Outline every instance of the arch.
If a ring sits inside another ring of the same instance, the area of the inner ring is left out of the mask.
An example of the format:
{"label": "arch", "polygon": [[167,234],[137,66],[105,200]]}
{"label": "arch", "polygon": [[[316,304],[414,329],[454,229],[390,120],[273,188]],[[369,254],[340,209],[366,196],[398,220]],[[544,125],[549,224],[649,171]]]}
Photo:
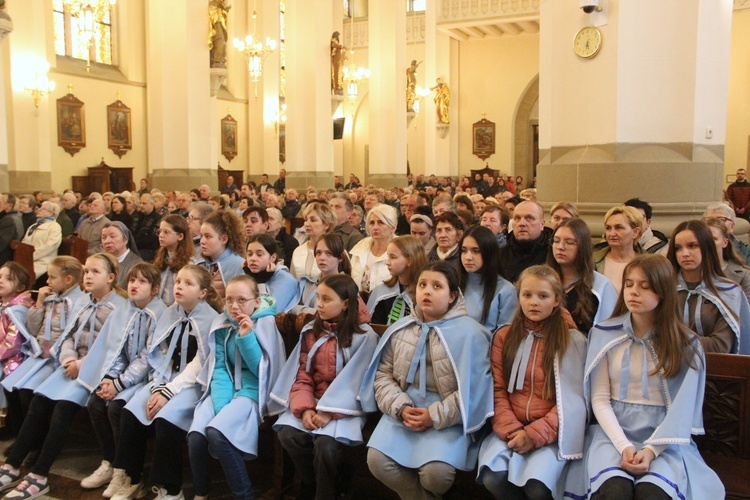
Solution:
{"label": "arch", "polygon": [[512,144],[513,170],[513,176],[522,175],[526,183],[530,182],[534,175],[536,167],[535,160],[538,156],[538,146],[535,152],[534,130],[538,127],[539,77],[538,73],[527,85],[516,106],[514,117]]}

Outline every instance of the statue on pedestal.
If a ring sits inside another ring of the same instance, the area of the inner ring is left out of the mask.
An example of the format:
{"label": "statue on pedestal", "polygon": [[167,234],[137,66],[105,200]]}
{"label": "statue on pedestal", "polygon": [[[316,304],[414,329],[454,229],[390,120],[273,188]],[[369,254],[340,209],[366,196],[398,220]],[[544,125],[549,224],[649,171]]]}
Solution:
{"label": "statue on pedestal", "polygon": [[437,78],[435,86],[429,90],[437,92],[434,98],[438,120],[439,123],[448,124],[450,123],[449,113],[450,97],[450,91],[447,85],[443,83],[441,78]]}
{"label": "statue on pedestal", "polygon": [[406,91],[406,104],[407,112],[414,112],[414,103],[417,97],[416,94],[417,81],[416,74],[417,67],[422,63],[412,59],[410,67],[406,71],[407,82]]}
{"label": "statue on pedestal", "polygon": [[340,42],[340,33],[336,30],[332,35],[330,44],[331,56],[331,90],[336,95],[343,95],[343,70],[344,62],[346,58],[345,53],[346,49]]}
{"label": "statue on pedestal", "polygon": [[228,4],[228,0],[209,0],[209,26],[208,47],[210,50],[210,68],[226,68],[226,49],[228,40],[227,23],[227,19],[228,11],[232,8]]}

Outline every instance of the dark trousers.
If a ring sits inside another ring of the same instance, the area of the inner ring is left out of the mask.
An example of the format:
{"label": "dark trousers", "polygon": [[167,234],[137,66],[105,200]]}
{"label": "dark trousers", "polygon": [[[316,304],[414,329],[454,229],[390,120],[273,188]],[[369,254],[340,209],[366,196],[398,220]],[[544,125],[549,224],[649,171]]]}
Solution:
{"label": "dark trousers", "polygon": [[111,463],[114,461],[116,450],[116,443],[118,442],[120,433],[120,418],[126,402],[122,400],[113,400],[108,402],[99,397],[97,394],[93,394],[89,399],[87,407],[94,431],[103,454],[103,459]]}
{"label": "dark trousers", "polygon": [[290,456],[305,486],[310,487],[315,483],[316,499],[328,499],[336,498],[337,494],[343,492],[344,488],[340,483],[343,454],[345,445],[328,436],[310,434],[289,426],[283,426],[278,434],[281,444]]}
{"label": "dark trousers", "polygon": [[522,487],[517,486],[509,481],[507,472],[497,473],[492,473],[488,471],[483,474],[483,484],[495,498],[507,500],[552,500],[553,496],[550,490],[540,481],[531,479]]}
{"label": "dark trousers", "polygon": [[180,492],[182,481],[183,453],[183,444],[186,439],[186,432],[173,424],[158,417],[151,426],[145,426],[127,409],[122,412],[120,422],[120,436],[113,464],[114,467],[124,469],[134,484],[141,481],[145,457],[147,440],[152,426],[155,435],[153,461],[148,482],[163,486],[171,496]]}
{"label": "dark trousers", "polygon": [[635,485],[631,479],[620,477],[613,477],[603,483],[599,490],[591,496],[592,500],[667,500],[671,498],[666,492],[654,484],[645,482]]}
{"label": "dark trousers", "polygon": [[215,456],[221,464],[227,481],[232,491],[233,498],[237,500],[253,500],[253,491],[242,452],[236,447],[220,432],[213,428],[206,428],[206,436],[196,432],[189,433],[188,439],[190,462],[193,479],[194,491],[197,496],[208,496],[210,485],[209,467],[211,455]]}
{"label": "dark trousers", "polygon": [[15,468],[19,468],[30,451],[40,449],[40,453],[38,458],[31,468],[31,472],[45,477],[49,475],[49,470],[65,444],[74,415],[82,406],[65,400],[55,401],[38,394],[36,394],[31,401],[28,413],[6,462]]}

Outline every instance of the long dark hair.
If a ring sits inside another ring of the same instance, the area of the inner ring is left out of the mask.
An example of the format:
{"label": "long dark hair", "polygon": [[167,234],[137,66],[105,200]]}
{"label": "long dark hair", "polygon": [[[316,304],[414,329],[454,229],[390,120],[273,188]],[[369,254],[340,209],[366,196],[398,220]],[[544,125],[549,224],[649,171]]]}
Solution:
{"label": "long dark hair", "polygon": [[[495,237],[491,230],[483,226],[476,225],[469,228],[464,234],[459,244],[459,248],[462,255],[464,251],[464,242],[467,237],[472,237],[477,242],[482,258],[483,264],[479,272],[483,286],[483,305],[481,319],[481,323],[485,323],[497,290],[497,282],[499,274],[500,264],[500,251]],[[468,279],[468,273],[464,267],[462,260],[458,267],[460,276],[460,288],[464,293],[466,290]]]}
{"label": "long dark hair", "polygon": [[675,238],[680,232],[687,231],[691,231],[698,242],[702,260],[701,265],[701,278],[707,287],[725,306],[733,315],[737,316],[738,312],[731,309],[724,301],[721,297],[716,287],[716,281],[731,282],[724,273],[721,267],[712,233],[707,225],[703,222],[699,220],[688,220],[681,223],[675,228],[670,239],[668,248],[667,257],[674,269],[675,273],[679,274],[681,269],[676,257]]}
{"label": "long dark hair", "polygon": [[[354,333],[363,333],[364,330],[359,327],[359,303],[358,303],[359,291],[357,285],[350,276],[343,274],[336,274],[325,278],[320,281],[318,286],[323,285],[327,286],[343,300],[347,301],[347,307],[337,322],[337,338],[340,347],[350,347]],[[323,321],[318,313],[316,313],[313,328],[317,333],[323,329]]]}
{"label": "long dark hair", "polygon": [[[575,261],[575,268],[578,278],[571,290],[576,292],[577,302],[570,313],[575,318],[579,318],[581,324],[588,324],[592,322],[594,316],[592,294],[595,266],[593,256],[593,247],[590,229],[584,220],[576,218],[562,220],[553,234],[553,240],[560,228],[565,227],[569,228],[575,236],[577,243],[577,253]],[[562,268],[554,258],[553,246],[550,244],[546,264],[556,271],[561,280],[563,279]]]}
{"label": "long dark hair", "polygon": [[168,251],[166,248],[160,246],[156,254],[154,261],[154,265],[162,272],[169,268],[172,272],[176,273],[183,267],[191,263],[191,260],[194,255],[194,248],[186,219],[182,215],[171,214],[164,217],[161,221],[169,224],[176,233],[184,235],[182,240],[178,241],[173,259],[170,262]]}
{"label": "long dark hair", "polygon": [[317,245],[323,240],[331,254],[340,260],[338,268],[338,272],[351,276],[352,266],[344,245],[342,237],[339,234],[328,232],[321,235],[316,241],[314,247],[314,254],[317,249]]}
{"label": "long dark hair", "polygon": [[[676,278],[674,265],[662,256],[655,254],[643,254],[636,257],[627,264],[623,272],[623,284],[627,280],[630,272],[637,268],[642,270],[649,282],[650,287],[661,299],[657,308],[651,340],[657,359],[653,375],[663,370],[664,376],[671,379],[679,373],[683,360],[691,366],[695,366],[694,361],[698,357],[696,348],[690,341],[693,334],[682,320],[679,309],[678,293],[675,286]],[[623,285],[612,317],[620,316],[628,312],[624,299],[625,284]]]}
{"label": "long dark hair", "polygon": [[[562,314],[565,302],[565,297],[561,281],[556,272],[547,265],[535,265],[524,270],[515,284],[519,295],[524,279],[533,277],[547,281],[551,286],[556,298],[559,302],[542,326],[542,332],[545,342],[542,364],[544,375],[543,398],[548,399],[554,397],[555,393],[554,360],[558,356],[562,357],[566,351],[569,344],[569,328]],[[519,347],[526,334],[524,324],[526,317],[521,307],[519,306],[510,326],[504,342],[502,355],[504,367],[504,377],[509,383],[511,370]]]}

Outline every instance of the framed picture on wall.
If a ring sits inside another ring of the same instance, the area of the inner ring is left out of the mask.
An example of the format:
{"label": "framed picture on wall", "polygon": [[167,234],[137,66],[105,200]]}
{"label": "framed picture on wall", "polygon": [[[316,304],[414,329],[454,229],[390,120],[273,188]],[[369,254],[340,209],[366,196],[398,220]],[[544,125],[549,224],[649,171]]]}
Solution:
{"label": "framed picture on wall", "polygon": [[118,99],[117,101],[107,106],[108,145],[108,147],[120,158],[130,150],[132,149],[131,109]]}
{"label": "framed picture on wall", "polygon": [[84,103],[77,98],[72,93],[72,88],[69,88],[69,93],[64,97],[57,99],[58,145],[62,147],[66,152],[73,156],[86,146],[85,127],[85,116]]}
{"label": "framed picture on wall", "polygon": [[229,114],[221,120],[221,153],[230,163],[233,158],[237,156],[237,121]]}
{"label": "framed picture on wall", "polygon": [[495,123],[483,118],[481,120],[473,124],[472,139],[473,137],[473,154],[483,160],[487,159],[495,153],[496,144],[495,139]]}

